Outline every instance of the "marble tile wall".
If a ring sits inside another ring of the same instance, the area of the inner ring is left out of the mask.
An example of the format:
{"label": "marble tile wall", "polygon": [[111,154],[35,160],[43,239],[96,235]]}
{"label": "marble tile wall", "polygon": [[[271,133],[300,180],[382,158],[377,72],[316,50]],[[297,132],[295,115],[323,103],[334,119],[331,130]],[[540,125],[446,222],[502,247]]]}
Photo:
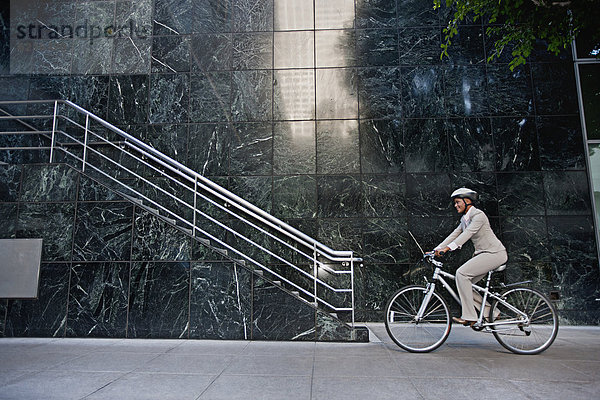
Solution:
{"label": "marble tile wall", "polygon": [[[2,236],[6,238],[43,238],[43,247],[38,299],[0,299],[0,336],[104,337],[285,340],[364,341],[366,330],[353,330],[339,320],[319,311],[248,270],[235,264],[155,217],[118,197],[106,188],[64,165],[28,164],[0,166],[2,188],[17,188],[3,191],[0,197]],[[29,190],[35,182],[45,182],[38,192]],[[52,201],[44,198],[52,194]]]}
{"label": "marble tile wall", "polygon": [[[468,186],[482,192],[481,205],[509,251],[508,281],[531,279],[546,291],[555,290],[562,296],[557,304],[566,323],[600,323],[600,280],[584,147],[578,111],[573,65],[568,51],[554,57],[537,50],[530,62],[510,72],[507,57],[491,64],[485,62],[491,43],[481,22],[467,21],[453,44],[448,60],[438,58],[444,19],[449,10],[433,11],[429,1],[415,0],[193,0],[49,2],[48,19],[70,9],[75,25],[84,14],[97,23],[126,27],[131,20],[145,29],[94,43],[74,38],[59,43],[28,40],[38,48],[29,58],[13,57],[8,43],[11,14],[7,6],[0,6],[3,39],[0,45],[0,95],[2,99],[69,98],[199,172],[336,249],[352,249],[366,260],[357,273],[358,320],[379,320],[386,297],[405,283],[420,281],[419,253],[410,233],[427,249],[435,245],[458,223],[447,197],[454,187]],[[227,282],[233,272],[223,264],[204,264],[203,249],[78,176],[78,200],[72,186],[43,187],[40,166],[25,167],[32,180],[16,181],[10,168],[0,168],[0,235],[7,237],[47,236],[53,243],[44,248],[45,269],[90,283],[97,272],[105,281],[118,278],[122,262],[130,262],[138,277],[127,284],[142,293],[157,291],[160,265],[189,282]],[[183,317],[172,310],[162,316],[170,326],[160,327],[129,297],[132,318],[144,324],[123,327],[120,295],[103,284],[97,288],[115,303],[107,324],[97,326],[98,332],[126,331],[137,336],[239,334],[254,326],[242,299],[240,309],[212,326],[185,325]],[[203,305],[220,295],[216,290],[197,297],[171,299],[185,312],[202,317],[208,312]],[[92,315],[69,308],[68,313],[91,325],[105,310]],[[468,247],[450,260],[455,266],[469,257]],[[53,178],[60,183],[74,180],[68,169]],[[266,304],[275,300],[265,286],[259,300]],[[327,336],[327,322],[321,318],[323,327],[306,335]],[[277,336],[276,326],[260,325],[256,329]],[[9,316],[5,330],[23,332]],[[48,54],[62,55],[60,62],[44,62]],[[7,314],[21,313],[9,301]],[[65,329],[58,320],[50,329]],[[55,216],[48,225],[43,216]]]}

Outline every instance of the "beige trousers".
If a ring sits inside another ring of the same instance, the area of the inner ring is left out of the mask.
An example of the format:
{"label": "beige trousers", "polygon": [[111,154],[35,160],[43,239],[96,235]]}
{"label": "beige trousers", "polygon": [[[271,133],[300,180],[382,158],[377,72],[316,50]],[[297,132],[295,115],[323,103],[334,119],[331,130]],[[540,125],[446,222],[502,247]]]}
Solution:
{"label": "beige trousers", "polygon": [[[456,272],[456,283],[462,306],[462,319],[470,321],[474,321],[478,319],[478,315],[476,314],[475,307],[479,310],[481,308],[482,298],[480,294],[473,290],[471,284],[477,282],[486,276],[488,272],[504,264],[508,259],[506,251],[502,251],[495,253],[480,253],[462,265]],[[490,305],[486,303],[484,316],[489,315],[489,309]]]}

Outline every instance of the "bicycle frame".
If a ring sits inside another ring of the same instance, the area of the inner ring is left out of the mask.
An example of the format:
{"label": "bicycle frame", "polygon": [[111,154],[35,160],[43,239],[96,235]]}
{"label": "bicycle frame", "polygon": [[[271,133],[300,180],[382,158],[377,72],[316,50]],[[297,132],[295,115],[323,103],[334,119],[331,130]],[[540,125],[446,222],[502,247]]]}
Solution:
{"label": "bicycle frame", "polygon": [[[491,270],[487,275],[486,286],[485,288],[472,283],[472,288],[477,291],[482,295],[482,306],[479,311],[479,316],[477,321],[473,326],[480,328],[503,325],[523,324],[525,325],[529,324],[529,317],[523,312],[505,301],[500,295],[489,290],[492,272]],[[426,294],[423,302],[416,316],[416,320],[420,321],[423,317],[436,286],[436,281],[441,283],[443,287],[447,290],[454,300],[460,305],[461,302],[459,297],[451,286],[444,278],[455,280],[455,276],[441,269],[444,264],[430,257],[429,261],[436,266],[431,282],[428,282],[426,289]],[[490,323],[484,322],[485,305],[488,298],[496,300],[508,308],[522,317],[521,319],[494,322]]]}

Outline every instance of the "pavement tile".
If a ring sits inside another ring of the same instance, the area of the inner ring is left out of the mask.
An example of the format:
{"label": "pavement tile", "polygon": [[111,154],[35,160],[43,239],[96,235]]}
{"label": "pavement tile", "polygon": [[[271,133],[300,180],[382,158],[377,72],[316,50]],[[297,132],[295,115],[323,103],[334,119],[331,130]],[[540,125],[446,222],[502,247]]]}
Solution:
{"label": "pavement tile", "polygon": [[80,399],[92,393],[118,378],[123,374],[112,372],[92,372],[56,371],[43,371],[38,373],[26,376],[0,388],[0,400],[31,400],[38,399],[51,400],[55,399],[60,400]]}
{"label": "pavement tile", "polygon": [[246,400],[250,399],[273,400],[309,400],[311,397],[311,376],[295,376],[291,377],[271,376],[220,376],[199,398],[199,400]]}
{"label": "pavement tile", "polygon": [[209,376],[187,374],[142,373],[141,373],[130,373],[115,381],[86,398],[86,400],[112,400],[117,399],[138,400],[173,400],[196,399],[211,383],[215,377]]}
{"label": "pavement tile", "polygon": [[349,399],[359,399],[396,400],[409,399],[411,400],[423,398],[408,378],[376,378],[346,377],[315,377],[313,381],[312,396],[312,400]]}

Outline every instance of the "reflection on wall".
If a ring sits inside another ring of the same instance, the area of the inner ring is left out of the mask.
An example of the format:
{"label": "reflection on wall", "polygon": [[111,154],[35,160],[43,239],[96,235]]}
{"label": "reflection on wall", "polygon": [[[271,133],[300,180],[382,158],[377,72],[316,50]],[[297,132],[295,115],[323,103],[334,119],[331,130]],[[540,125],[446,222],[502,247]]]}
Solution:
{"label": "reflection on wall", "polygon": [[[453,188],[466,185],[482,193],[481,206],[510,253],[505,278],[509,282],[531,279],[543,290],[560,292],[561,319],[568,323],[599,323],[600,314],[600,281],[584,149],[570,50],[554,56],[536,49],[530,62],[510,72],[507,57],[489,65],[485,60],[490,44],[485,35],[485,21],[465,21],[447,59],[439,60],[444,17],[450,10],[434,11],[427,0],[257,0],[29,1],[13,0],[10,9],[0,6],[5,38],[0,49],[1,99],[69,98],[335,249],[352,249],[365,259],[356,276],[358,320],[379,320],[387,295],[404,284],[421,281],[421,270],[415,266],[420,254],[409,232],[425,247],[435,246],[458,222],[447,199]],[[143,252],[130,259],[124,237],[114,238],[114,251],[99,254],[100,244],[85,246],[88,229],[79,228],[70,242],[55,238],[60,229],[40,228],[33,232],[56,240],[46,251],[46,262],[55,262],[56,282],[71,268],[83,272],[92,263],[133,263],[138,272],[147,267]],[[21,200],[14,183],[0,183],[0,235],[23,238],[43,213],[56,213],[66,220],[83,211],[42,196],[24,208],[16,205]],[[159,262],[185,263],[190,260],[166,250]],[[88,37],[70,37],[67,25],[84,28],[87,20]],[[467,247],[449,261],[456,266],[471,256]],[[91,38],[91,32],[112,25],[109,37]],[[12,182],[9,172],[0,169],[1,182]],[[62,38],[51,37],[50,25],[56,26]]]}

